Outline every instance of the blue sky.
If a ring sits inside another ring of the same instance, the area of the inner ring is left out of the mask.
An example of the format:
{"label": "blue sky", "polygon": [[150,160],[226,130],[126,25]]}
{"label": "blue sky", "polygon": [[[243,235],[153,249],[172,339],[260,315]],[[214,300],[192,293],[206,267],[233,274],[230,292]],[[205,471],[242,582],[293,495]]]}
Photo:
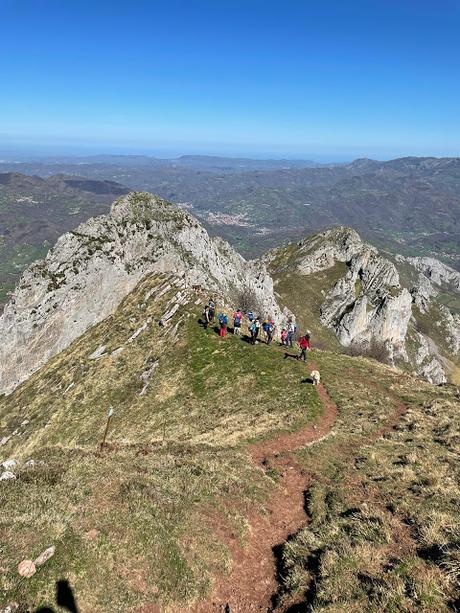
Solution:
{"label": "blue sky", "polygon": [[301,157],[336,160],[362,156],[386,158],[402,155],[460,155],[460,2],[456,0],[339,0],[335,1],[189,0],[185,1],[119,0],[0,0],[0,149],[32,147],[66,151],[104,151],[170,153],[206,153]]}

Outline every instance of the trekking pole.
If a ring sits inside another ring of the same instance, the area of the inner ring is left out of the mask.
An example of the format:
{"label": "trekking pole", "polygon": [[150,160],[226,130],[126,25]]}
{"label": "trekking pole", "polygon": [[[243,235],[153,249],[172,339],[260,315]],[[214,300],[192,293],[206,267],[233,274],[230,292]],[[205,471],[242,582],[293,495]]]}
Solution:
{"label": "trekking pole", "polygon": [[104,432],[102,441],[100,445],[100,451],[102,451],[106,441],[106,439],[108,432],[111,419],[113,414],[113,409],[111,405],[108,410],[108,416],[106,426]]}

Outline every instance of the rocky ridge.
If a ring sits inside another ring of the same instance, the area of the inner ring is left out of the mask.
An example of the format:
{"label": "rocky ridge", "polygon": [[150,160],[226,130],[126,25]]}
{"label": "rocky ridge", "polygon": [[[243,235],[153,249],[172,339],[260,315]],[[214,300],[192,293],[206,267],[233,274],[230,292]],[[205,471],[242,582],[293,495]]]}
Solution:
{"label": "rocky ridge", "polygon": [[253,292],[264,309],[278,320],[283,317],[274,296],[272,279],[260,262],[247,262],[222,239],[210,237],[194,217],[159,198],[145,193],[134,192],[117,200],[112,206],[110,214],[90,219],[71,232],[64,234],[44,259],[30,266],[23,275],[0,319],[0,333],[2,340],[0,351],[0,392],[8,393],[89,328],[113,313],[124,297],[149,273],[171,273],[183,275],[184,287],[195,285],[228,295],[248,289]]}
{"label": "rocky ridge", "polygon": [[[432,258],[405,258],[397,255],[394,260],[374,247],[362,241],[358,233],[352,229],[340,226],[326,231],[283,249],[273,250],[263,259],[271,272],[279,276],[295,269],[295,274],[308,277],[333,268],[339,262],[346,265],[346,272],[329,287],[322,288],[323,299],[318,315],[322,325],[334,330],[341,345],[365,348],[376,342],[383,344],[391,364],[404,363],[410,367],[414,373],[433,383],[446,382],[449,369],[448,360],[432,336],[441,335],[452,358],[458,356],[460,340],[460,317],[446,306],[436,302],[437,296],[442,292],[448,291],[454,294],[459,293],[460,277],[458,272]],[[418,330],[416,306],[421,314],[431,314],[434,304],[437,308],[432,324],[434,335],[426,330]],[[405,265],[403,281],[399,269],[401,264]]]}

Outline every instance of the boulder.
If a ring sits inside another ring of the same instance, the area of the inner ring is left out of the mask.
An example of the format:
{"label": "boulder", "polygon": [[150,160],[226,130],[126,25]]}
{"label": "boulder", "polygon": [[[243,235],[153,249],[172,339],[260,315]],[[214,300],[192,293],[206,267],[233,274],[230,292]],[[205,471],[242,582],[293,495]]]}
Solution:
{"label": "boulder", "polygon": [[5,471],[1,473],[0,477],[0,481],[11,480],[17,479],[16,478],[16,476],[10,471]]}
{"label": "boulder", "polygon": [[18,564],[18,572],[20,576],[27,578],[31,578],[36,572],[36,568],[34,562],[30,560],[24,560]]}

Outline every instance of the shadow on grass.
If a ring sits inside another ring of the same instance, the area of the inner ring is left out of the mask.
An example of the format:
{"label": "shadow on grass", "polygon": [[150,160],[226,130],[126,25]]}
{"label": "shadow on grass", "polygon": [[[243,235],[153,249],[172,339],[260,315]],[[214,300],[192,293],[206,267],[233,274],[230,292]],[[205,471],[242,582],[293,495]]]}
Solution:
{"label": "shadow on grass", "polygon": [[[65,610],[71,613],[78,613],[78,610],[71,586],[67,580],[61,580],[56,582],[56,603],[60,608]],[[35,613],[55,613],[53,608],[45,607],[43,608],[37,609]]]}

